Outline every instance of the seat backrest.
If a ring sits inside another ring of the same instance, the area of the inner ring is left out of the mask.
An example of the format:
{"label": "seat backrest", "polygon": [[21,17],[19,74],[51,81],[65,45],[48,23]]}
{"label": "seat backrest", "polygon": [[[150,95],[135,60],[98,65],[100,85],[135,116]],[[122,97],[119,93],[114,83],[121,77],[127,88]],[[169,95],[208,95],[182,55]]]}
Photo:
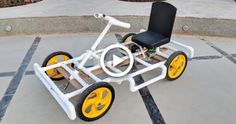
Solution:
{"label": "seat backrest", "polygon": [[168,3],[164,2],[156,2],[152,4],[152,8],[149,23],[148,30],[154,32],[158,33],[170,38],[172,33],[174,23],[176,15],[177,8],[174,6]]}

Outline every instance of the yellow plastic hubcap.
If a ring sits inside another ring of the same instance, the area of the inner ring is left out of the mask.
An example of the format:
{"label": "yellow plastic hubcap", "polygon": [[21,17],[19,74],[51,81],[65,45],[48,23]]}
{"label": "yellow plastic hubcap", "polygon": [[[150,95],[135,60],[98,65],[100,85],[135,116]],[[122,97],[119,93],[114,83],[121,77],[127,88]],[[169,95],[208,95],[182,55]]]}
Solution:
{"label": "yellow plastic hubcap", "polygon": [[94,118],[99,116],[103,114],[108,108],[111,103],[112,99],[112,95],[111,91],[108,88],[104,87],[100,87],[102,88],[98,88],[91,92],[86,98],[83,103],[82,108],[82,112],[85,117],[90,118]]}
{"label": "yellow plastic hubcap", "polygon": [[185,67],[186,63],[186,57],[183,55],[179,55],[175,57],[172,61],[169,67],[168,68],[168,74],[170,78],[176,78],[180,75],[181,75]]}
{"label": "yellow plastic hubcap", "polygon": [[[66,61],[70,59],[68,56],[64,55],[57,55],[53,57],[48,61],[48,62],[46,66],[47,66],[59,63],[59,62]],[[64,77],[55,69],[49,69],[51,70],[47,70],[46,73],[47,73],[49,77],[57,79],[58,78]]]}

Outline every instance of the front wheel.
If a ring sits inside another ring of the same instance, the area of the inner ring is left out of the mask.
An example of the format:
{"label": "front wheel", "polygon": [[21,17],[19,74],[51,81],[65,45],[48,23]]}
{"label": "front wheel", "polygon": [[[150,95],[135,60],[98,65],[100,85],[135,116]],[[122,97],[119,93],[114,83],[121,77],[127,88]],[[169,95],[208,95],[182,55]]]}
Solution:
{"label": "front wheel", "polygon": [[[45,67],[51,65],[56,64],[60,62],[66,61],[70,59],[72,59],[72,57],[69,53],[62,51],[56,51],[58,52],[54,52],[47,56],[42,65],[42,67]],[[54,69],[47,70],[46,73],[52,80],[60,80],[64,79],[63,75],[58,72],[57,69],[54,68]],[[73,64],[69,64],[70,67],[73,67]]]}
{"label": "front wheel", "polygon": [[112,105],[113,102],[115,98],[115,94],[114,89],[110,84],[103,82],[101,83],[97,83],[93,84],[86,89],[81,95],[80,98],[76,107],[76,111],[79,118],[85,121],[93,121],[98,119],[105,115],[108,111]]}
{"label": "front wheel", "polygon": [[174,80],[178,79],[181,76],[185,69],[187,65],[187,57],[185,53],[181,51],[177,51],[173,53],[167,60],[165,64],[167,68],[167,70],[166,79],[171,81]]}

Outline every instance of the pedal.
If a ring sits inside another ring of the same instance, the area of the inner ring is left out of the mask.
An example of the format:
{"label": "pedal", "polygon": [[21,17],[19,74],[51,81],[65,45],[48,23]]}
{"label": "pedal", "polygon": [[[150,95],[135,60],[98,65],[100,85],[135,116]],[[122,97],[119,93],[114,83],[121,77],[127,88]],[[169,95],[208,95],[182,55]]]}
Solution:
{"label": "pedal", "polygon": [[63,84],[64,87],[63,90],[66,90],[70,84],[69,81],[67,84]]}
{"label": "pedal", "polygon": [[122,35],[115,33],[115,36],[117,40],[119,43],[123,43],[122,39],[123,39]]}

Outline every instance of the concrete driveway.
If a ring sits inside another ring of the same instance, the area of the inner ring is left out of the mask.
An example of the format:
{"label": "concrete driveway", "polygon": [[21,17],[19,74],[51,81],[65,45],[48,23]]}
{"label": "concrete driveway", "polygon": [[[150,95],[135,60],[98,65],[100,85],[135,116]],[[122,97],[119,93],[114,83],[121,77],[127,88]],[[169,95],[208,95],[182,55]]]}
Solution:
{"label": "concrete driveway", "polygon": [[[235,81],[236,67],[236,39],[215,37],[188,36],[184,35],[174,35],[173,39],[191,46],[195,49],[195,57],[189,61],[188,66],[184,74],[178,80],[171,82],[164,80],[156,83],[148,87],[160,110],[167,124],[229,124],[235,124],[236,108],[236,100],[234,99],[236,95],[236,85]],[[88,123],[78,119],[74,121],[69,120],[67,116],[41,82],[33,73],[33,63],[37,63],[41,64],[45,57],[52,52],[60,50],[66,51],[75,56],[79,55],[89,48],[98,35],[97,33],[82,33],[80,34],[54,35],[43,35],[38,43],[34,53],[27,64],[26,72],[23,76],[15,93],[11,94],[13,97],[8,106],[1,122],[3,124],[30,124],[34,123],[39,124],[57,124]],[[122,85],[112,84],[116,91],[116,98],[114,103],[109,112],[103,118],[90,123],[102,124],[106,123],[115,124],[125,123],[146,124],[152,123],[141,97],[138,92],[133,93],[129,91],[129,83],[123,83]],[[34,41],[36,36],[16,36],[14,37],[4,37],[0,39],[0,54],[1,58],[0,65],[0,97],[6,96],[5,91],[9,86],[17,73],[17,69],[21,66],[21,62]],[[112,32],[104,40],[100,47],[101,48],[105,47],[115,42],[116,38]],[[155,70],[144,75],[143,76],[145,79],[155,74]]]}

